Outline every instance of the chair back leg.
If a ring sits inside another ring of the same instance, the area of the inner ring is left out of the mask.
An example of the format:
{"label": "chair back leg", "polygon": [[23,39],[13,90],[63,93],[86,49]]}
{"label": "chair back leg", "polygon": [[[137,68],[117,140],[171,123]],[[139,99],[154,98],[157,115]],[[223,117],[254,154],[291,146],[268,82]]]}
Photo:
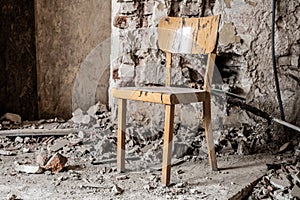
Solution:
{"label": "chair back leg", "polygon": [[126,112],[127,100],[125,99],[118,99],[118,127],[117,146],[117,168],[118,172],[124,172],[125,170],[125,141],[126,123]]}
{"label": "chair back leg", "polygon": [[217,165],[216,155],[215,151],[215,147],[213,137],[211,122],[211,106],[210,95],[211,94],[207,93],[205,100],[203,103],[203,111],[204,121],[205,133],[207,145],[208,155],[210,166],[213,171],[217,171],[218,170]]}
{"label": "chair back leg", "polygon": [[174,121],[174,113],[175,105],[165,105],[165,118],[164,137],[163,155],[162,172],[162,183],[164,186],[168,186],[170,183],[171,168],[172,148],[173,133]]}

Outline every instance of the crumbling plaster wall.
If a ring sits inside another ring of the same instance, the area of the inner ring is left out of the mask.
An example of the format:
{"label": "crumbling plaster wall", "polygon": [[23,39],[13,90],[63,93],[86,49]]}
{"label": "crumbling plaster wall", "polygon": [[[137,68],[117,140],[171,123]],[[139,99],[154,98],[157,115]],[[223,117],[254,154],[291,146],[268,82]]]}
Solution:
{"label": "crumbling plaster wall", "polygon": [[[277,103],[271,59],[271,1],[246,1],[235,0],[231,1],[216,1],[214,8],[214,13],[221,13],[223,26],[220,31],[220,38],[218,48],[220,56],[227,57],[220,67],[224,66],[237,74],[236,77],[230,77],[225,81],[233,91],[238,92],[246,97],[248,103],[267,112],[275,117],[279,117]],[[296,0],[291,1],[277,1],[276,28],[275,41],[276,39],[275,47],[281,92],[287,121],[300,125],[300,120],[299,116],[300,112],[299,106],[300,100],[300,95],[299,91],[300,77],[299,60],[300,46],[299,42],[300,36],[299,26],[300,22],[298,18],[300,10],[300,2]],[[235,84],[230,83],[235,81]]]}
{"label": "crumbling plaster wall", "polygon": [[60,0],[55,1],[41,0],[36,0],[36,27],[37,49],[38,79],[39,117],[44,118],[55,117],[60,117],[69,118],[74,110],[79,107],[84,110],[98,101],[104,104],[108,102],[108,98],[107,94],[109,78],[109,54],[110,50],[111,18],[111,2],[106,0],[70,0],[66,1]]}
{"label": "crumbling plaster wall", "polygon": [[[200,0],[183,0],[179,1],[169,0],[144,0],[140,1],[132,0],[113,0],[112,25],[111,79],[110,87],[129,86],[141,86],[149,84],[164,84],[164,54],[157,50],[156,27],[159,19],[165,16],[181,16],[190,17],[205,16],[215,14],[221,14],[217,52],[218,56],[215,79],[223,83],[215,86],[245,97],[248,103],[278,117],[278,112],[271,60],[271,1],[241,0],[220,0],[216,1]],[[300,4],[298,0],[285,1],[279,0],[277,4],[276,27],[276,54],[283,99],[287,121],[300,125],[300,111],[299,107],[300,103],[300,76],[299,61],[300,45],[299,20]],[[189,85],[199,81],[198,75],[195,71],[200,69],[202,64],[201,58],[193,57],[182,57],[174,56],[172,75],[174,85]],[[256,117],[238,109],[229,109],[226,117],[222,104],[226,104],[225,98],[213,98],[213,119],[218,125],[214,128],[219,128],[223,125],[239,126],[243,123],[253,124]],[[157,105],[129,102],[128,109],[128,121],[143,121],[151,125],[160,124],[163,119],[163,106]],[[197,125],[200,117],[197,113],[202,110],[197,104],[190,106],[176,106],[176,121],[190,125]],[[116,100],[111,97],[109,101],[116,116]],[[174,67],[179,63],[180,67]]]}

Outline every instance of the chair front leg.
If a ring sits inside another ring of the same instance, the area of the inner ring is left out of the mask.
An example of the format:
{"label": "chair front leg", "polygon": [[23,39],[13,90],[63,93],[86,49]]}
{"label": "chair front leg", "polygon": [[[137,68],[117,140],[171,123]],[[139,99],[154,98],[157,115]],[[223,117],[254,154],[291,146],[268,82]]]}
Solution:
{"label": "chair front leg", "polygon": [[127,100],[125,99],[118,99],[118,127],[117,146],[117,169],[119,173],[125,171],[125,141],[126,123],[126,112]]}
{"label": "chair front leg", "polygon": [[207,145],[208,154],[211,170],[216,171],[218,170],[217,165],[216,155],[215,151],[215,147],[213,137],[211,122],[211,105],[210,94],[208,93],[207,92],[205,100],[203,103],[203,110],[205,133]]}
{"label": "chair front leg", "polygon": [[171,168],[172,148],[173,133],[174,121],[174,113],[175,105],[165,105],[165,118],[164,137],[163,155],[162,174],[162,183],[164,186],[168,186],[170,183]]}

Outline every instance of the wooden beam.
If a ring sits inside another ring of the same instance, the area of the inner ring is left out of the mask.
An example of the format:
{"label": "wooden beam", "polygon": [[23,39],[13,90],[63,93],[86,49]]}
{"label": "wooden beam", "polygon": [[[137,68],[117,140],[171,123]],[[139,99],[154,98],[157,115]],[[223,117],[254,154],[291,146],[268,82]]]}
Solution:
{"label": "wooden beam", "polygon": [[125,141],[126,123],[126,112],[127,100],[123,99],[118,99],[118,119],[117,146],[117,168],[118,172],[124,172],[125,170]]}
{"label": "wooden beam", "polygon": [[15,129],[13,130],[1,130],[0,132],[0,136],[13,137],[19,136],[22,137],[29,137],[36,136],[34,137],[45,136],[63,136],[67,135],[71,133],[75,133],[80,131],[84,129]]}
{"label": "wooden beam", "polygon": [[174,113],[175,105],[166,105],[165,108],[165,118],[164,137],[163,155],[162,172],[162,183],[164,186],[168,186],[170,183],[171,168],[172,148],[173,133],[174,119]]}

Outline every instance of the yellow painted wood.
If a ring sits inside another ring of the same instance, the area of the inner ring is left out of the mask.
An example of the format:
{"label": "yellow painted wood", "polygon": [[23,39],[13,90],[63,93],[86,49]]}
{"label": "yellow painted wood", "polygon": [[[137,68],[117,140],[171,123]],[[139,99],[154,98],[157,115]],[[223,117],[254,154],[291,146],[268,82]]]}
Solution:
{"label": "yellow painted wood", "polygon": [[185,38],[184,36],[185,41],[182,42],[189,43],[190,43],[189,48],[190,53],[195,52],[195,53],[200,52],[206,51],[200,46],[199,46],[197,42],[198,38],[199,28],[198,30],[199,22],[199,18],[184,18],[184,23],[186,27],[190,27],[191,30],[189,35],[185,34]]}
{"label": "yellow painted wood", "polygon": [[165,85],[168,86],[172,85],[171,84],[171,69],[172,57],[171,53],[167,52],[166,53],[166,81]]}
{"label": "yellow painted wood", "polygon": [[198,49],[193,52],[194,53],[201,53],[202,48],[203,49],[206,51],[202,52],[202,54],[207,54],[213,52],[215,49],[216,44],[217,40],[218,28],[220,17],[220,15],[216,15],[216,16],[205,17],[203,18],[199,18],[199,30],[197,36],[197,43],[199,50],[198,52]]}
{"label": "yellow painted wood", "polygon": [[173,105],[166,105],[165,108],[165,118],[164,137],[163,155],[162,172],[162,183],[164,186],[168,186],[170,183],[171,168],[172,148],[173,133],[174,121],[174,114],[175,106]]}
{"label": "yellow painted wood", "polygon": [[217,39],[218,27],[220,15],[215,15],[217,16],[213,16],[198,18],[189,18],[167,17],[163,18],[160,22],[158,26],[158,44],[160,49],[166,52],[175,53],[203,54],[207,54],[214,51]]}
{"label": "yellow painted wood", "polygon": [[178,41],[178,38],[175,38],[180,36],[179,32],[176,32],[178,29],[179,31],[182,26],[182,20],[179,20],[182,18],[175,18],[168,17],[161,19],[158,25],[158,40],[159,48],[164,51],[166,52],[175,53],[170,49],[178,49],[179,47],[179,43],[175,41]]}
{"label": "yellow painted wood", "polygon": [[203,113],[204,119],[204,123],[206,140],[208,152],[208,155],[210,166],[213,171],[217,171],[218,170],[216,156],[215,151],[215,147],[213,137],[211,122],[211,109],[210,94],[208,93],[206,97],[206,99],[203,103],[203,107],[204,115]]}
{"label": "yellow painted wood", "polygon": [[210,53],[209,55],[208,53],[207,63],[204,79],[204,90],[210,92],[212,84],[213,79],[213,75],[215,63],[216,55],[215,53]]}
{"label": "yellow painted wood", "polygon": [[127,100],[125,99],[118,99],[118,122],[117,149],[117,168],[118,172],[124,172],[125,170],[125,141],[126,123],[126,110]]}

